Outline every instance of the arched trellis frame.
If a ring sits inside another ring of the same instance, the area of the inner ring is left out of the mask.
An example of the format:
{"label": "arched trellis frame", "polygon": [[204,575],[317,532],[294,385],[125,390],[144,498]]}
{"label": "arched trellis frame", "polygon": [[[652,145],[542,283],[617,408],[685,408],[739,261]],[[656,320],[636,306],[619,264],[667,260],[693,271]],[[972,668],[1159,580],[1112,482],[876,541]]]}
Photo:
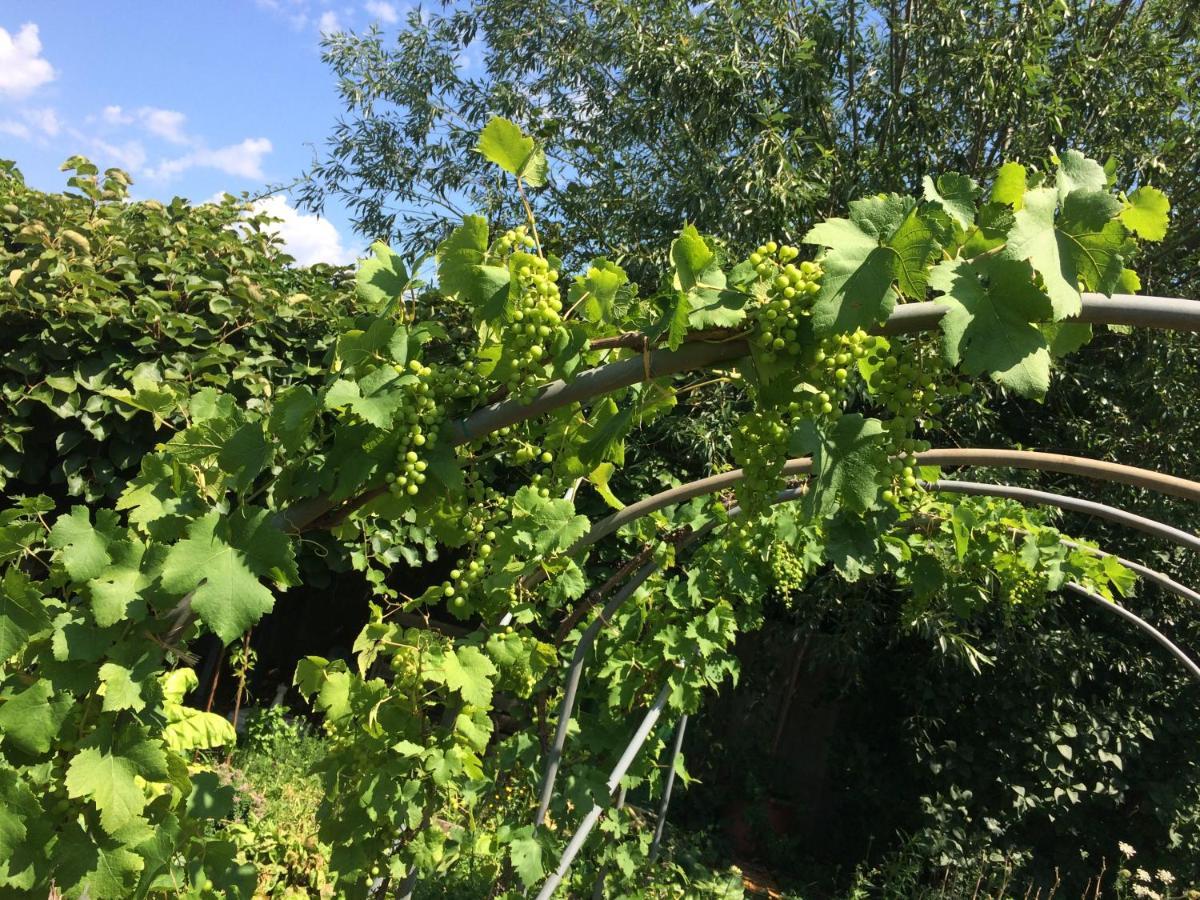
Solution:
{"label": "arched trellis frame", "polygon": [[[1083,458],[1020,451],[932,450],[926,456],[942,465],[998,465],[1086,474],[1140,486],[1171,495],[1200,499],[1200,484],[1160,473]],[[1002,497],[1031,505],[1048,505],[1113,521],[1200,551],[1200,537],[1170,526],[1111,506],[1064,495],[1011,486],[941,480],[925,485],[933,492]],[[619,589],[580,638],[570,665],[554,741],[548,755],[540,790],[535,825],[542,824],[549,804],[584,663],[605,621],[660,568],[656,563],[646,563]],[[580,549],[614,532],[618,528],[652,512],[686,500],[727,489],[742,478],[741,469],[665,491],[641,502],[637,511],[629,507],[598,523],[576,546]],[[1063,588],[1123,618],[1148,635],[1200,682],[1200,668],[1184,651],[1146,620],[1074,582]],[[582,820],[566,847],[557,867],[542,886],[537,900],[550,900],[604,810],[598,803]],[[607,781],[612,794],[652,731],[665,705],[667,688],[663,687]],[[1200,598],[1200,594],[1157,571],[1117,556],[1121,562],[1167,590],[1192,601]],[[664,787],[650,853],[657,855],[670,798],[670,788]],[[686,719],[681,717],[667,767],[671,773],[681,748]],[[810,459],[795,459],[784,464],[790,475],[810,472]],[[775,502],[792,502],[805,494],[803,486],[780,492]],[[716,525],[712,522],[686,540],[690,545],[708,536]],[[1102,555],[1113,554],[1067,541],[1072,546]],[[740,510],[733,506],[728,514],[735,517]]]}
{"label": "arched trellis frame", "polygon": [[[742,336],[735,334],[724,340],[713,340],[710,334],[689,339],[676,350],[650,350],[642,334],[618,336],[593,343],[594,349],[613,348],[642,349],[640,355],[584,371],[569,381],[556,381],[544,386],[531,401],[506,400],[488,405],[449,425],[451,446],[467,445],[509,426],[519,424],[574,403],[581,403],[635,384],[665,376],[730,364],[749,355],[749,346]],[[1180,298],[1083,293],[1080,312],[1073,320],[1082,324],[1118,325],[1200,333],[1200,302]],[[294,533],[337,524],[386,490],[381,483],[344,502],[335,503],[323,495],[302,500],[274,514],[274,524]],[[887,336],[935,330],[947,308],[934,300],[900,305],[875,332]],[[1171,590],[1174,583],[1169,577],[1134,563],[1131,567]],[[180,632],[191,616],[190,596],[180,603],[175,630]],[[409,896],[415,883],[415,868],[400,887],[399,896]],[[592,543],[604,536],[594,529],[583,539]],[[1098,464],[1115,467],[1108,479],[1119,482],[1116,464]],[[604,533],[609,535],[619,527],[619,522]],[[625,509],[630,512],[641,504],[634,504]],[[1176,494],[1194,499],[1195,494]],[[951,465],[947,459],[935,464]],[[1154,473],[1164,480],[1172,477]]]}

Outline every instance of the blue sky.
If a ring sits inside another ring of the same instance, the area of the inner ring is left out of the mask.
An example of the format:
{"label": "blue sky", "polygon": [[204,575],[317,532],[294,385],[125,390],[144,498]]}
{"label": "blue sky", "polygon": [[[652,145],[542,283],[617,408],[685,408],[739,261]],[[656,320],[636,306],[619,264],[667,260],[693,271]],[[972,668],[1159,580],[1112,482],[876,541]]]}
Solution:
{"label": "blue sky", "polygon": [[[363,29],[373,22],[387,28],[403,21],[408,7],[388,0],[204,0],[200,2],[138,2],[105,4],[78,0],[5,0],[0,5],[0,158],[15,159],[30,185],[56,191],[65,185],[58,165],[72,153],[83,153],[102,167],[119,166],[133,174],[135,197],[167,199],[179,195],[200,203],[223,191],[257,193],[266,185],[292,182],[310,163],[341,112],[334,79],[319,57],[322,31]],[[328,209],[325,220],[297,213],[285,196],[269,200],[271,211],[286,218],[279,230],[300,262],[346,262],[363,249],[341,209]]]}

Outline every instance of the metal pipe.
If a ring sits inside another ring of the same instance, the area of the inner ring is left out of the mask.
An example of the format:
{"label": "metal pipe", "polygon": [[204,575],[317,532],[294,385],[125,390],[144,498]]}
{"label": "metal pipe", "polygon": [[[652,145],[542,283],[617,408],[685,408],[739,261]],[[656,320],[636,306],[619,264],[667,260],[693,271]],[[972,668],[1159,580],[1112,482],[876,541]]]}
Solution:
{"label": "metal pipe", "polygon": [[[983,448],[942,448],[916,453],[918,465],[1004,467],[1058,472],[1124,483],[1162,493],[1200,501],[1200,482],[1181,478],[1146,469],[1070,455],[1027,451]],[[701,496],[732,488],[743,476],[743,470],[736,469],[672,488],[629,505],[600,520],[568,550],[568,554],[578,553],[644,515]],[[806,457],[786,460],[782,475],[789,477],[808,474],[812,467],[812,459]],[[527,587],[539,583],[546,575],[539,568],[526,582]]]}
{"label": "metal pipe", "polygon": [[[607,784],[610,795],[624,776],[661,715],[670,694],[670,682],[668,678],[610,774]],[[570,840],[555,871],[547,878],[537,896],[536,900],[549,900],[565,876],[573,861],[602,814],[604,809],[596,803],[585,817]]]}
{"label": "metal pipe", "polygon": [[675,778],[675,766],[680,753],[688,719],[687,714],[683,714],[680,718],[667,768],[667,775],[659,810],[656,825],[648,858],[648,864],[653,864],[657,858],[663,833]]}
{"label": "metal pipe", "polygon": [[[722,342],[691,341],[674,350],[654,350],[641,355],[587,370],[568,382],[560,380],[547,384],[531,402],[509,399],[485,406],[450,424],[450,442],[454,447],[475,440],[506,426],[511,426],[575,402],[581,402],[636,383],[658,377],[732,362],[748,354],[746,341],[735,339]],[[1200,301],[1172,298],[1084,293],[1082,297],[1082,311],[1075,321],[1092,324],[1115,324],[1195,332],[1200,332]],[[934,329],[948,308],[935,300],[897,305],[888,321],[874,330],[878,333],[892,335]],[[303,530],[337,506],[325,495],[303,499],[276,513],[272,521],[284,530]]]}
{"label": "metal pipe", "polygon": [[1172,641],[1142,618],[1116,603],[1110,601],[1074,582],[1070,582],[1064,586],[1073,592],[1118,615],[1136,626],[1151,637],[1171,654],[1175,659],[1181,663],[1196,680],[1200,682],[1200,667],[1194,662]]}
{"label": "metal pipe", "polygon": [[917,454],[918,464],[961,467],[1013,468],[1055,472],[1126,484],[1159,493],[1200,502],[1200,482],[1133,466],[1064,454],[1022,450],[981,448],[944,448],[928,450]]}
{"label": "metal pipe", "polygon": [[[534,826],[539,826],[544,822],[553,790],[586,657],[601,629],[616,611],[659,567],[657,563],[650,562],[637,571],[610,600],[581,636],[568,667],[567,685],[559,709],[555,735],[547,755],[547,760],[539,790],[539,806],[535,815]],[[717,523],[713,520],[680,542],[677,552],[706,536],[714,529]],[[804,493],[803,487],[780,491],[775,500],[776,503],[794,500]],[[740,514],[741,508],[735,505],[726,512],[731,519]]]}
{"label": "metal pipe", "polygon": [[1195,550],[1200,551],[1200,537],[1149,518],[1143,517],[1112,506],[1054,493],[1019,487],[971,482],[938,480],[927,485],[932,490],[942,492],[990,496],[1012,499],[1028,504],[1050,505],[1068,511],[1081,513],[1116,522]]}
{"label": "metal pipe", "polygon": [[658,570],[658,564],[649,562],[636,572],[609,601],[584,632],[576,647],[569,667],[564,695],[560,705],[555,735],[548,753],[539,793],[539,804],[534,823],[535,828],[544,822],[561,758],[586,656],[601,629],[615,610],[637,591],[646,580]]}
{"label": "metal pipe", "polygon": [[[1023,502],[1055,506],[1069,511],[1082,512],[1130,526],[1194,549],[1200,549],[1200,538],[1162,523],[1106,505],[1057,494],[1010,486],[942,480],[930,485],[931,489],[968,494],[1009,497]],[[560,708],[555,738],[541,784],[539,806],[534,826],[542,824],[549,804],[586,655],[594,642],[602,624],[656,569],[648,566],[636,575],[606,606],[600,617],[588,627],[577,646],[568,670],[568,689]],[[579,544],[593,543],[630,521],[667,506],[730,487],[743,477],[740,469],[696,481],[659,493],[600,521]],[[1152,573],[1151,578],[1165,588],[1190,599],[1200,599],[1200,594],[1175,582],[1167,576],[1135,563],[1136,570]],[[800,473],[811,469],[811,460],[797,459],[785,463],[785,473]],[[775,502],[798,498],[805,490],[801,487],[781,492]],[[694,534],[687,544],[711,530],[711,525]],[[635,509],[636,515],[621,515]],[[736,515],[739,510],[735,507],[729,515]]]}

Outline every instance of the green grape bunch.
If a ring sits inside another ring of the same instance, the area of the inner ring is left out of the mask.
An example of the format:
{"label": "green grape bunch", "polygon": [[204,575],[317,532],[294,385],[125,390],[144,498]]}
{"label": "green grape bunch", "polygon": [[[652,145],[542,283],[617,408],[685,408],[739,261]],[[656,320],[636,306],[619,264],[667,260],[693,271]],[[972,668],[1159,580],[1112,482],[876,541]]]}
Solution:
{"label": "green grape bunch", "polygon": [[758,275],[767,285],[767,290],[760,298],[757,311],[758,329],[752,338],[770,359],[777,353],[784,352],[793,357],[799,355],[803,348],[801,319],[809,315],[815,295],[820,291],[821,266],[806,260],[797,265],[793,262],[799,255],[797,247],[786,245],[780,246],[774,241],[768,241],[750,255],[749,260]]}

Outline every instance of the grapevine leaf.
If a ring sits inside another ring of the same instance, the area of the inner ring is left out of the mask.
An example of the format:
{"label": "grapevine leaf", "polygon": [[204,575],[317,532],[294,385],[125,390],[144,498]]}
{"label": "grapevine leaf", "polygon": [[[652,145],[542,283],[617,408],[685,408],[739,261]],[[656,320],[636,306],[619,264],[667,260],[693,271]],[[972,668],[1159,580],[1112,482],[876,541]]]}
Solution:
{"label": "grapevine leaf", "polygon": [[1074,352],[1090,342],[1093,333],[1091,324],[1075,322],[1060,322],[1056,323],[1047,323],[1040,326],[1042,332],[1046,337],[1049,347],[1050,353],[1053,358],[1060,358]]}
{"label": "grapevine leaf", "polygon": [[68,896],[88,897],[94,900],[119,900],[132,896],[138,877],[145,864],[144,859],[132,850],[125,834],[110,837],[92,836],[84,832],[76,822],[72,824],[60,835],[55,854],[55,880]]}
{"label": "grapevine leaf", "polygon": [[881,421],[856,414],[842,415],[828,430],[818,429],[812,422],[804,421],[794,434],[790,450],[793,454],[804,453],[811,454],[813,461],[813,474],[805,503],[810,517],[828,517],[843,506],[859,512],[865,511],[875,500],[879,489],[878,476],[886,461],[887,437]]}
{"label": "grapevine leaf", "polygon": [[611,318],[614,302],[620,288],[627,283],[628,277],[621,267],[603,258],[597,258],[590,263],[587,272],[575,278],[568,295],[568,304],[572,307],[578,307],[586,320],[595,323],[604,322]]}
{"label": "grapevine leaf", "polygon": [[991,199],[993,203],[1003,204],[1019,210],[1023,204],[1023,199],[1026,189],[1026,181],[1027,175],[1025,167],[1017,163],[1011,162],[1003,164],[998,171],[992,188]]}
{"label": "grapevine leaf", "polygon": [[1142,186],[1129,196],[1127,204],[1120,214],[1120,220],[1126,227],[1144,240],[1159,241],[1165,237],[1168,228],[1170,204],[1165,194],[1159,189],[1149,186]]}
{"label": "grapevine leaf", "polygon": [[1105,192],[1108,186],[1108,177],[1103,168],[1099,163],[1086,157],[1077,150],[1068,150],[1063,154],[1058,163],[1056,178],[1056,185],[1059,201],[1065,201],[1068,196],[1076,191],[1087,192]]}
{"label": "grapevine leaf", "polygon": [[294,453],[300,448],[313,428],[320,406],[311,388],[306,385],[296,385],[280,393],[274,403],[268,422],[269,432],[287,452]]}
{"label": "grapevine leaf", "polygon": [[510,841],[508,851],[511,864],[527,889],[532,888],[543,876],[545,871],[542,860],[542,848],[531,828],[527,826],[514,832],[514,838]]}
{"label": "grapevine leaf", "polygon": [[[40,814],[41,810],[31,790],[17,772],[9,768],[0,768],[0,860],[12,860],[28,833],[26,821]],[[3,883],[3,875],[0,875],[0,883]]]}
{"label": "grapevine leaf", "polygon": [[99,675],[101,685],[97,693],[103,697],[102,710],[107,711],[117,711],[128,709],[139,711],[145,708],[146,702],[143,698],[139,683],[134,679],[132,670],[117,663],[109,662],[100,666]]}
{"label": "grapevine leaf", "polygon": [[174,705],[166,709],[167,722],[162,733],[163,739],[169,748],[180,753],[187,753],[196,750],[232,745],[236,742],[236,734],[232,723],[223,716],[180,705]]}
{"label": "grapevine leaf", "polygon": [[1124,264],[1120,252],[1126,244],[1121,224],[1112,220],[1120,205],[1111,195],[1099,193],[1074,193],[1067,198],[1063,208],[1062,220],[1057,226],[1054,220],[1059,198],[1053,188],[1040,188],[1027,192],[1023,208],[1018,211],[1003,256],[1016,261],[1028,260],[1042,278],[1051,301],[1056,319],[1071,318],[1083,308],[1078,284],[1081,280],[1091,289],[1112,293]]}
{"label": "grapevine leaf", "polygon": [[440,289],[447,295],[460,294],[470,297],[476,276],[473,268],[483,262],[488,246],[488,226],[485,217],[470,215],[464,218],[462,225],[456,228],[437,248],[436,257],[438,261],[438,277]]}
{"label": "grapevine leaf", "polygon": [[540,555],[566,550],[587,531],[589,524],[587,517],[575,513],[574,506],[569,500],[542,498],[532,487],[526,487],[518,491],[513,500],[514,519],[531,524],[536,529],[532,536],[532,549]]}
{"label": "grapevine leaf", "polygon": [[146,530],[159,540],[173,540],[181,534],[186,521],[182,514],[193,504],[194,498],[186,491],[176,462],[160,455],[149,455],[142,460],[140,474],[128,484],[116,503],[117,510],[129,510],[128,521]]}
{"label": "grapevine leaf", "polygon": [[1033,284],[1028,264],[994,259],[990,265],[972,263],[960,258],[944,261],[934,268],[930,285],[943,294],[937,301],[948,309],[941,321],[944,355],[951,365],[961,365],[968,374],[987,373],[998,383],[1026,397],[1041,397],[1049,389],[1050,355],[1046,338],[1034,321],[1045,319],[1051,312],[1045,297]]}
{"label": "grapevine leaf", "polygon": [[204,819],[222,820],[232,812],[235,794],[232,785],[222,784],[217,773],[210,771],[201,771],[191,775],[192,788],[187,801],[187,808],[189,817]]}
{"label": "grapevine leaf", "polygon": [[103,828],[111,834],[139,818],[148,800],[135,779],[141,772],[134,760],[125,756],[104,752],[95,747],[88,747],[81,750],[73,757],[66,774],[65,784],[70,798],[90,798],[99,812]]}
{"label": "grapevine leaf", "polygon": [[476,311],[479,318],[489,321],[497,321],[509,318],[510,308],[509,300],[513,283],[512,274],[509,268],[499,266],[475,265],[470,268],[472,279],[466,281],[462,295]]}
{"label": "grapevine leaf", "polygon": [[115,513],[104,509],[98,511],[96,525],[92,525],[87,507],[77,506],[68,514],[59,517],[49,534],[48,542],[50,546],[60,550],[62,562],[69,576],[76,582],[83,582],[98,576],[111,561],[108,549],[109,542],[115,535],[117,520]]}
{"label": "grapevine leaf", "polygon": [[668,312],[668,347],[673,350],[681,346],[687,336],[691,308],[686,294],[682,292],[676,292],[673,297],[673,302]]}
{"label": "grapevine leaf", "polygon": [[34,634],[50,626],[49,618],[42,603],[40,594],[33,581],[16,567],[6,569],[0,584],[0,663],[16,654]]}
{"label": "grapevine leaf", "polygon": [[915,201],[895,195],[861,200],[850,203],[850,219],[834,218],[818,224],[804,236],[803,242],[828,247],[823,261],[824,273],[813,311],[814,329],[817,335],[852,332],[858,328],[868,328],[884,320],[891,314],[897,299],[895,284],[905,294],[914,298],[923,298],[926,286],[926,266],[938,246],[928,225],[918,215]]}
{"label": "grapevine leaf", "polygon": [[635,403],[617,404],[613,397],[606,397],[596,404],[586,430],[586,439],[578,451],[579,459],[589,470],[603,462],[610,461],[620,465],[624,463],[624,438],[632,424],[637,408]]}
{"label": "grapevine leaf", "polygon": [[508,172],[523,179],[532,186],[539,187],[546,182],[547,163],[544,151],[537,147],[533,138],[524,134],[518,125],[503,117],[493,117],[482,130],[476,149],[486,158]]}
{"label": "grapevine leaf", "polygon": [[368,309],[375,311],[383,311],[400,298],[410,281],[409,275],[402,259],[385,243],[380,241],[372,244],[370,248],[375,257],[361,260],[355,278],[357,296],[362,300]]}
{"label": "grapevine leaf", "polygon": [[486,709],[490,707],[492,698],[492,680],[497,673],[495,666],[477,647],[468,646],[449,651],[444,654],[441,671],[447,687],[459,693],[468,705]]}
{"label": "grapevine leaf", "polygon": [[147,547],[139,541],[114,541],[108,548],[113,562],[97,577],[88,582],[88,591],[96,624],[103,629],[127,618],[140,619],[145,607],[138,594],[153,581],[153,575],[142,570]]}
{"label": "grapevine leaf", "polygon": [[965,231],[973,224],[976,214],[976,201],[980,193],[979,185],[970,177],[954,173],[947,173],[938,177],[936,183],[929,175],[925,176],[923,184],[924,200],[939,204],[951,218]]}
{"label": "grapevine leaf", "polygon": [[54,696],[53,688],[47,679],[43,678],[36,681],[22,692],[6,696],[0,708],[0,733],[5,741],[29,754],[38,755],[48,752],[63,723],[73,706],[73,700],[69,695]]}
{"label": "grapevine leaf", "polygon": [[221,470],[230,475],[230,483],[235,490],[244,491],[267,465],[273,454],[272,448],[267,442],[263,432],[263,424],[260,420],[246,423],[233,434],[220,450],[217,459]]}
{"label": "grapevine leaf", "polygon": [[694,226],[689,224],[680,233],[671,248],[671,257],[674,269],[673,283],[676,290],[683,292],[687,299],[689,326],[696,328],[735,326],[745,318],[745,294],[726,290],[726,278],[715,255]]}
{"label": "grapevine leaf", "polygon": [[172,546],[164,562],[161,580],[165,588],[180,595],[193,591],[192,607],[203,622],[227,644],[240,635],[273,607],[274,598],[271,591],[260,583],[259,578],[268,577],[282,584],[295,584],[298,579],[293,549],[286,535],[270,523],[267,510],[240,509],[225,518],[215,511],[189,525],[186,539]]}

